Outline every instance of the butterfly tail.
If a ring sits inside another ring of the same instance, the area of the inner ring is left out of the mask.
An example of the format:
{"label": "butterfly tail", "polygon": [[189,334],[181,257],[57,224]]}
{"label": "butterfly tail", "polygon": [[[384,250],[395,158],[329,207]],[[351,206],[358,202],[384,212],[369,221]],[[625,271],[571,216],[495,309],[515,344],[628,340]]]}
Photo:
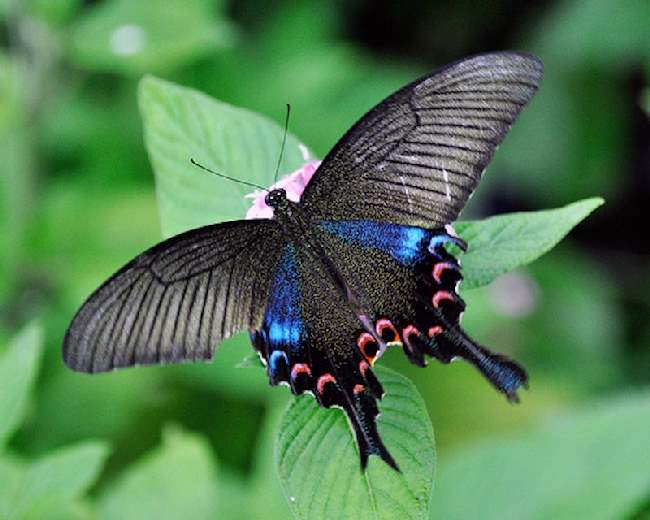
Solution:
{"label": "butterfly tail", "polygon": [[365,471],[367,464],[369,455],[377,455],[387,464],[394,469],[399,472],[400,470],[397,464],[385,446],[378,432],[376,421],[378,410],[375,398],[365,390],[358,393],[348,396],[343,407],[355,434],[360,457],[361,470]]}
{"label": "butterfly tail", "polygon": [[527,388],[528,376],[524,368],[507,356],[492,352],[471,339],[462,329],[458,328],[456,330],[450,331],[444,335],[454,344],[454,354],[464,359],[476,367],[492,384],[496,389],[505,394],[508,399],[513,402],[519,402],[517,391],[522,387]]}

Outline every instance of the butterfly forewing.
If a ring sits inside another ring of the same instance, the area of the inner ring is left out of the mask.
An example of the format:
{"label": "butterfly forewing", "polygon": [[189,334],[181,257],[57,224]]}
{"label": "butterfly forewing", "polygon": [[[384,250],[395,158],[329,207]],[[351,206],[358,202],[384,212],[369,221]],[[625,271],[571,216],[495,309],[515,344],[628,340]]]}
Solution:
{"label": "butterfly forewing", "polygon": [[420,223],[430,227],[442,226],[454,221],[473,192],[494,152],[519,113],[536,91],[542,76],[542,64],[536,57],[525,54],[506,52],[480,55],[451,64],[399,90],[374,108],[352,127],[325,158],[306,189],[302,199],[304,206],[313,217],[325,219],[362,219],[385,220],[406,224]]}
{"label": "butterfly forewing", "polygon": [[276,267],[284,238],[272,220],[249,220],[212,225],[190,231],[167,240],[138,256],[102,285],[85,303],[76,315],[65,337],[63,353],[65,363],[76,371],[99,372],[130,365],[204,360],[211,358],[217,343],[239,331],[259,325],[267,302],[269,281]]}

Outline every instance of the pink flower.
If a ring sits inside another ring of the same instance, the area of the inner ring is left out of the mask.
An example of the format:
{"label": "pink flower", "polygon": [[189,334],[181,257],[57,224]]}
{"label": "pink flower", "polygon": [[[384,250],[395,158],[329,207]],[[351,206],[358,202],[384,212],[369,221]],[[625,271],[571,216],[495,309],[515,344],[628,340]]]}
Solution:
{"label": "pink flower", "polygon": [[[302,167],[284,177],[270,187],[268,191],[281,188],[285,190],[288,199],[294,202],[299,202],[305,188],[320,165],[320,161],[315,160],[311,160],[304,163]],[[245,219],[254,219],[265,218],[269,219],[273,217],[273,209],[266,205],[265,201],[266,191],[257,190],[253,193],[246,195],[245,197],[254,199],[251,208],[247,211]]]}

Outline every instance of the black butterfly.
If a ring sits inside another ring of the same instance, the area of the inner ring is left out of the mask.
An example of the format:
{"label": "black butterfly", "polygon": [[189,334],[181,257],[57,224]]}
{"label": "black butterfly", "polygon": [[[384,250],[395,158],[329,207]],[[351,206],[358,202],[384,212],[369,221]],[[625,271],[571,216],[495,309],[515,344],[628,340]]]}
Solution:
{"label": "black butterfly", "polygon": [[470,339],[458,323],[465,304],[456,291],[462,277],[458,261],[444,246],[450,242],[464,250],[465,244],[446,226],[455,220],[477,185],[493,153],[524,106],[535,93],[542,76],[542,63],[533,55],[505,52],[473,56],[449,65],[402,88],[372,109],[345,134],[323,161],[297,204],[287,199],[284,189],[269,191],[265,200],[275,213],[272,219],[233,221],[195,229],[162,242],[132,260],[95,291],[76,314],[64,338],[64,362],[75,371],[100,372],[133,365],[206,360],[212,357],[217,343],[245,329],[266,366],[271,384],[288,383],[295,394],[311,392],[323,407],[339,406],[346,412],[354,429],[363,469],[370,453],[378,456],[395,469],[399,468],[377,433],[376,418],[383,389],[370,368],[388,345],[401,345],[410,362],[424,367],[426,354],[446,363],[459,356],[473,364],[511,401],[528,378],[524,369],[503,355],[494,354]]}

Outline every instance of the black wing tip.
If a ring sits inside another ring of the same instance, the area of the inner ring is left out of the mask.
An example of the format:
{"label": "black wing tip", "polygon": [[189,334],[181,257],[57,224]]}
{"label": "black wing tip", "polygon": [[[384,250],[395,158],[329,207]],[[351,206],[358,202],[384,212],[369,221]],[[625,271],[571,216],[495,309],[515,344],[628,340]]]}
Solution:
{"label": "black wing tip", "polygon": [[69,369],[75,372],[80,373],[92,374],[105,371],[110,369],[101,370],[94,366],[90,350],[84,347],[83,340],[81,339],[82,335],[78,333],[78,327],[76,327],[78,317],[77,313],[66,332],[63,340],[62,353],[62,359],[65,366]]}
{"label": "black wing tip", "polygon": [[73,347],[74,341],[73,336],[72,325],[66,332],[63,341],[62,352],[61,352],[64,365],[68,368],[76,372],[89,372],[88,368],[82,363],[81,364],[79,357],[75,354],[75,350]]}
{"label": "black wing tip", "polygon": [[84,362],[76,356],[67,354],[65,350],[64,351],[62,357],[64,365],[69,369],[75,372],[79,373],[92,374],[97,373],[102,371],[100,370],[95,370],[93,366],[91,366]]}
{"label": "black wing tip", "polygon": [[478,59],[488,59],[497,58],[501,59],[506,58],[513,58],[522,60],[531,64],[538,68],[543,70],[543,61],[536,55],[527,51],[511,50],[497,50],[474,54],[460,60],[458,61],[460,62]]}
{"label": "black wing tip", "polygon": [[540,85],[544,72],[544,66],[542,60],[534,54],[525,51],[507,50],[493,51],[475,54],[460,59],[442,68],[441,70],[474,63],[488,65],[493,65],[495,61],[501,61],[505,59],[521,62],[520,66],[527,71],[530,75],[529,79],[533,81],[536,87]]}
{"label": "black wing tip", "polygon": [[65,366],[74,372],[88,374],[94,374],[113,370],[115,366],[98,367],[93,361],[92,354],[92,350],[84,346],[84,342],[75,331],[75,317],[72,323],[66,332],[63,342],[62,353],[62,359]]}

